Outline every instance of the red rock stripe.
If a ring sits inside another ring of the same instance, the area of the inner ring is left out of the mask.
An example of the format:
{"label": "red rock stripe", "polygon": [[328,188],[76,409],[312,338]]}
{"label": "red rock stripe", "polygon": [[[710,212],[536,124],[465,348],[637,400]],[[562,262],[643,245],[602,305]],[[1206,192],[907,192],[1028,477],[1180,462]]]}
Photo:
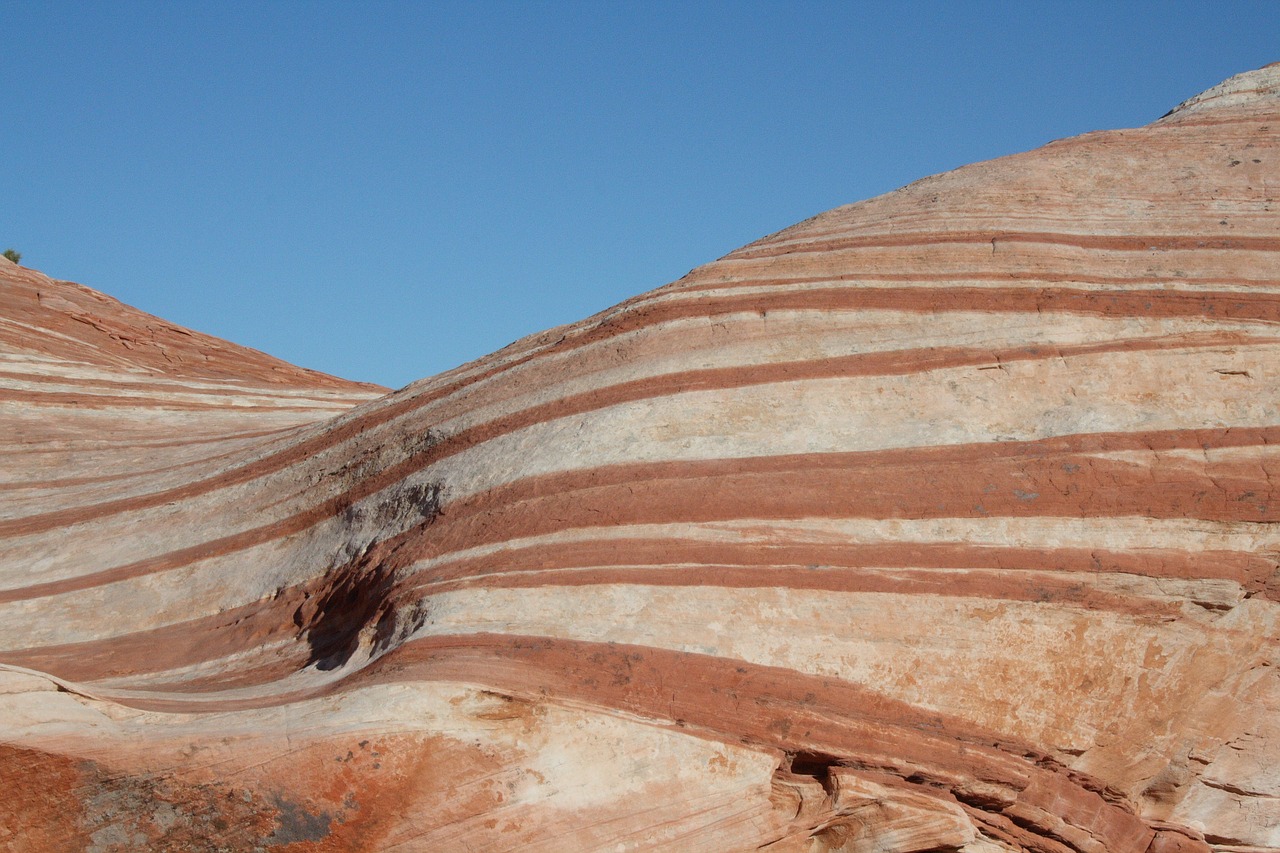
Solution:
{"label": "red rock stripe", "polygon": [[[842,743],[841,753],[870,749],[882,757],[944,766],[952,761],[964,762],[967,745],[995,751],[983,757],[995,763],[987,768],[1003,776],[1028,758],[1053,764],[1030,745],[978,728],[962,719],[895,700],[861,685],[830,677],[807,675],[794,670],[707,655],[622,643],[603,643],[531,636],[480,634],[427,637],[411,641],[357,673],[339,687],[345,691],[370,684],[415,680],[477,681],[519,695],[566,699],[699,726],[736,742],[743,736],[783,748],[822,746],[817,740],[802,741],[819,730],[834,734],[847,726],[858,729],[868,723],[902,729],[904,753],[875,738],[846,742],[839,735],[827,744]],[[784,708],[796,713],[788,727]],[[780,741],[788,731],[795,740]]]}
{"label": "red rock stripe", "polygon": [[[273,454],[247,465],[177,487],[143,495],[50,513],[35,515],[23,519],[0,523],[0,536],[39,532],[96,517],[149,508],[237,485],[280,471],[309,457],[353,438],[366,431],[451,394],[473,382],[477,382],[514,368],[517,362],[498,366],[420,395],[408,396],[363,415],[334,425],[322,432],[290,444]],[[533,353],[517,361],[521,363],[537,357],[538,353]],[[160,446],[180,445],[186,442],[171,442]]]}
{"label": "red rock stripe", "polygon": [[[940,348],[872,353],[805,361],[772,363],[748,367],[711,368],[658,375],[568,396],[489,421],[442,440],[421,454],[368,479],[350,498],[356,501],[438,460],[531,425],[580,414],[618,404],[700,390],[716,390],[779,382],[860,376],[903,375],[955,367],[1110,353],[1245,345],[1262,340],[1235,332],[1180,335],[1053,347],[1029,346],[1002,349]],[[0,522],[0,536],[37,533],[98,517],[157,506],[235,484],[276,469],[313,441],[303,441],[276,457],[205,480],[157,492]],[[333,432],[348,434],[360,425],[354,420]]]}
{"label": "red rock stripe", "polygon": [[[286,589],[273,599],[256,601],[200,618],[98,640],[6,650],[2,654],[4,663],[40,670],[74,682],[160,672],[240,653],[280,640],[298,638],[302,630],[293,623],[293,613],[324,581],[318,581]],[[271,665],[247,666],[210,676],[214,685],[225,680],[223,687],[265,683],[301,670],[308,662],[308,646],[302,641],[270,650]]]}
{"label": "red rock stripe", "polygon": [[[563,341],[557,348],[564,352],[608,338],[651,328],[673,321],[785,310],[832,312],[877,309],[933,314],[944,311],[1002,311],[1034,313],[1058,312],[1104,316],[1208,317],[1248,321],[1280,322],[1280,294],[1250,294],[1196,293],[1165,300],[1163,292],[1107,293],[1077,290],[1012,288],[955,288],[955,298],[946,291],[927,288],[885,288],[833,287],[770,293],[708,297],[704,296],[650,303],[610,319],[605,324]],[[534,365],[517,381],[481,391],[484,400],[493,404],[522,392],[527,383],[567,379],[562,365]],[[686,347],[697,343],[687,328],[659,332],[679,337]],[[1270,342],[1272,338],[1253,338],[1256,343]]]}
{"label": "red rock stripe", "polygon": [[[874,367],[875,353],[846,357],[845,361],[831,359],[758,365],[740,365],[674,374],[664,374],[615,387],[623,390],[661,383],[681,383],[677,390],[737,387],[774,380],[767,372],[785,373],[784,379],[837,378],[841,375],[897,374],[900,368],[923,370],[956,366],[945,361],[948,353],[956,352],[960,362],[991,364],[987,352],[937,348],[880,353],[878,359],[889,364],[887,370]],[[600,369],[598,360],[580,359],[566,364],[562,361],[547,361],[526,365],[519,378],[487,388],[466,402],[466,406],[497,405],[544,383],[551,385],[584,378],[588,383],[592,374]],[[748,310],[752,315],[775,309],[814,310],[829,314],[842,308],[840,302],[848,293],[838,291],[781,293],[776,300],[761,302],[750,296],[739,296],[721,300],[723,309],[735,313]],[[1280,337],[1254,337],[1238,332],[1218,332],[1219,336],[1203,333],[1178,336],[1139,338],[1100,345],[1118,350],[1187,346],[1246,346],[1280,342]],[[685,347],[716,346],[721,339],[709,326],[698,329],[680,328],[659,330],[643,345],[644,353],[630,353],[637,358],[676,342]],[[656,315],[636,313],[630,320],[619,320],[615,332],[621,335],[623,328],[639,329],[684,315],[713,317],[699,301],[659,306]],[[1000,359],[1021,360],[1060,352],[1064,355],[1089,355],[1095,345],[1046,346],[1000,351]],[[911,304],[892,305],[893,295],[881,307],[916,310],[933,315],[954,306],[935,304],[910,287],[899,292],[911,298]],[[1224,313],[1244,309],[1239,313],[1253,315],[1252,306],[1224,306]],[[1015,309],[1040,312],[1041,307],[1024,302]],[[1280,321],[1280,293],[1276,294],[1274,310]],[[768,340],[768,334],[757,328],[752,334]],[[876,307],[873,294],[862,307]],[[1100,314],[1110,313],[1111,306],[1101,306]],[[622,397],[618,392],[618,402],[635,396]],[[938,356],[933,362],[927,360],[929,355]],[[661,396],[658,391],[643,396]],[[626,358],[629,351],[620,350]]]}
{"label": "red rock stripe", "polygon": [[[406,413],[447,396],[467,385],[512,370],[543,354],[539,351],[514,361],[449,384],[423,395],[405,398],[357,419],[353,419],[322,434],[304,440],[252,464],[180,487],[140,496],[23,519],[24,528],[8,526],[17,522],[0,522],[0,535],[45,530],[93,517],[147,508],[242,483],[279,470]],[[576,348],[620,333],[681,316],[695,316],[706,311],[706,305],[676,305],[649,308],[623,315],[621,320],[607,322],[578,334],[568,348]],[[1226,316],[1237,314],[1242,318],[1264,318],[1277,309],[1267,301],[1257,302],[1251,314],[1247,300],[1234,300]],[[902,308],[914,299],[918,310],[936,310],[913,289],[904,289],[901,302],[892,305],[893,296],[883,306]],[[775,307],[823,307],[822,299],[801,296],[792,303],[776,302]],[[839,290],[846,297],[853,293],[866,300],[863,307],[873,307],[876,297],[869,288],[859,291]],[[727,313],[742,310],[742,306],[729,304],[718,298],[712,303]],[[974,357],[978,362],[991,360],[996,353],[981,351]],[[1231,334],[1223,343],[1240,344],[1244,340]],[[1005,353],[999,356],[1004,361],[1015,360],[1015,354]],[[1080,299],[1086,303],[1091,293],[1083,292]],[[1215,314],[1212,305],[1206,305],[1205,312]],[[779,369],[785,373],[789,366],[780,364]],[[1029,306],[1023,310],[1035,310],[1035,306]]]}
{"label": "red rock stripe", "polygon": [[[971,271],[967,270],[940,271],[924,268],[908,272],[894,272],[875,269],[841,274],[781,277],[773,275],[762,277],[739,276],[727,281],[714,279],[705,281],[689,279],[636,298],[640,304],[651,303],[660,304],[659,297],[680,295],[683,290],[695,291],[689,296],[699,299],[704,293],[746,287],[825,284],[854,289],[862,282],[902,282],[923,285],[939,285],[948,290],[958,282],[989,282],[1014,280],[1014,274],[1008,271],[986,270]],[[1274,287],[1280,284],[1277,278],[1203,277],[1181,277],[1175,282],[1186,289],[1169,289],[1157,287],[1169,280],[1154,276],[1107,276],[1085,271],[1065,273],[1042,271],[1021,271],[1016,274],[1017,285],[1005,288],[991,283],[981,289],[1023,291],[1071,289],[1062,285],[1094,285],[1099,288],[1112,288],[1106,293],[1121,296],[1129,293],[1162,298],[1170,294],[1184,293],[1213,295],[1225,298],[1240,294],[1240,291],[1212,291],[1216,287]],[[1081,290],[1089,294],[1095,290]]]}
{"label": "red rock stripe", "polygon": [[[137,469],[96,476],[34,481],[0,483],[0,491],[63,488],[146,477],[190,467],[211,465],[223,461],[231,461],[241,457],[245,451],[243,447],[210,456],[193,458],[174,464],[155,468]],[[152,448],[170,446],[193,447],[202,444],[233,442],[260,437],[273,436],[297,429],[296,424],[272,430],[234,433],[203,439],[194,438],[181,441],[138,444],[137,447]],[[116,445],[112,449],[123,450],[124,446]]]}
{"label": "red rock stripe", "polygon": [[[71,406],[84,409],[95,409],[115,407],[125,407],[134,409],[213,410],[244,412],[267,411],[300,411],[313,412],[320,416],[331,416],[333,410],[350,408],[349,404],[342,401],[330,401],[328,406],[310,406],[282,404],[238,404],[229,400],[225,403],[168,400],[159,395],[155,397],[135,397],[60,391],[41,391],[0,387],[0,401],[33,403],[39,405]],[[221,396],[235,399],[239,396],[225,394]]]}
{"label": "red rock stripe", "polygon": [[[1271,122],[1276,119],[1274,113],[1260,113],[1251,115],[1211,117],[1207,114],[1200,114],[1195,117],[1189,116],[1167,115],[1149,127],[1153,130],[1167,128],[1174,131],[1178,131],[1185,128],[1198,127],[1212,128],[1233,125],[1257,125]],[[1216,135],[1214,141],[1220,141]],[[1247,138],[1242,134],[1239,138]]]}
{"label": "red rock stripe", "polygon": [[1211,250],[1280,251],[1280,238],[1259,236],[1213,237],[1190,235],[1103,235],[991,230],[942,232],[941,231],[889,234],[873,234],[799,242],[799,238],[792,237],[796,242],[757,243],[724,256],[726,261],[779,256],[785,254],[828,252],[862,248],[891,248],[945,244],[988,244],[992,242],[1057,245],[1092,250],[1128,252],[1138,251]]}
{"label": "red rock stripe", "polygon": [[[1047,312],[1124,317],[1210,317],[1217,319],[1280,321],[1280,293],[1261,293],[1148,290],[1099,291],[1076,288],[1019,286],[1005,287],[857,287],[858,276],[847,285],[734,295],[693,294],[689,297],[648,302],[608,320],[601,328],[616,336],[678,320],[774,310],[893,310],[911,312],[961,311],[1042,313]],[[747,286],[772,286],[832,281],[830,277],[812,279],[794,277],[712,283],[697,289],[722,291]],[[906,275],[899,277],[869,276],[864,280],[926,281],[928,277]],[[598,341],[599,333],[574,338],[573,348]],[[938,280],[953,280],[955,276],[941,275]]]}
{"label": "red rock stripe", "polygon": [[[964,721],[897,701],[855,683],[740,660],[619,643],[604,643],[509,634],[478,633],[430,636],[408,642],[339,682],[289,693],[243,699],[213,698],[206,702],[166,699],[162,696],[120,697],[120,703],[143,709],[212,711],[270,707],[381,684],[421,681],[458,681],[478,683],[518,695],[543,696],[553,700],[569,698],[647,716],[691,723],[709,714],[707,728],[738,740],[738,734],[778,729],[767,720],[755,720],[744,726],[725,720],[723,728],[715,723],[715,709],[741,696],[755,706],[767,705],[756,697],[791,696],[810,710],[824,704],[841,711],[836,718],[857,727],[859,719],[895,721],[924,733],[924,740],[937,740],[936,746],[952,743],[945,751],[959,757],[964,752],[957,742],[999,745],[995,748],[1043,759],[1031,746],[994,733],[976,731]],[[929,752],[917,742],[912,750],[922,761]],[[910,756],[884,751],[885,758],[895,755],[910,761]],[[707,692],[723,694],[709,703]]]}
{"label": "red rock stripe", "polygon": [[[158,440],[149,437],[150,433],[146,434],[133,434],[128,436],[128,448],[146,448],[187,447],[193,445],[217,443],[249,438],[272,436],[280,436],[305,428],[309,424],[291,424],[264,429],[223,432],[211,432],[206,429],[199,434],[181,438],[169,438]],[[120,439],[111,440],[103,438],[83,437],[74,440],[77,447],[90,450],[119,449],[123,446]],[[39,442],[35,450],[39,453]]]}
{"label": "red rock stripe", "polygon": [[[348,408],[376,398],[371,394],[347,397],[336,394],[329,396],[300,393],[282,393],[294,389],[278,386],[247,386],[232,384],[219,388],[188,386],[170,382],[145,383],[96,378],[68,377],[0,371],[0,379],[41,385],[60,386],[74,386],[87,389],[110,389],[143,391],[152,398],[162,398],[168,395],[184,395],[218,397],[262,397],[283,401],[313,401],[335,408],[344,407]],[[0,386],[0,390],[22,390],[37,394],[80,393],[74,392],[45,391],[38,389],[5,389]],[[141,395],[123,398],[133,400],[146,401],[149,397]],[[98,395],[113,399],[120,399],[114,395]]]}
{"label": "red rock stripe", "polygon": [[92,588],[93,587],[172,570],[215,557],[224,556],[303,531],[324,518],[335,516],[350,504],[347,495],[327,500],[304,513],[291,516],[274,523],[250,529],[102,571],[57,581],[33,584],[16,589],[0,590],[0,603],[25,600]]}
{"label": "red rock stripe", "polygon": [[[832,566],[819,569],[767,562],[778,551],[803,552],[804,545],[772,549],[735,548],[730,555],[752,560],[738,565],[707,563],[672,568],[663,563],[657,540],[633,560],[639,565],[648,555],[651,566],[621,565],[632,552],[609,554],[599,565],[584,568],[529,566],[499,576],[432,572],[432,582],[413,575],[395,589],[392,596],[401,608],[425,595],[470,587],[517,588],[619,584],[666,587],[781,588],[833,592],[919,594],[1034,602],[1139,616],[1157,614],[1180,615],[1179,605],[1091,588],[1074,581],[1007,570],[931,571],[929,557],[913,563],[904,553],[915,549],[888,545],[867,549],[886,556],[875,564],[901,569],[893,573],[858,571],[862,548],[827,547]],[[269,602],[258,601],[211,616],[95,641],[7,650],[3,654],[6,663],[50,672],[71,681],[166,671],[248,650],[275,639],[296,637],[301,631],[292,623],[293,613],[323,581],[284,590]],[[178,692],[196,692],[265,683],[306,666],[306,648],[300,641],[297,647],[273,650],[273,663],[172,685]],[[1007,549],[1025,551],[1029,557],[1017,567],[1033,571],[1121,571],[1158,576],[1163,563],[1134,554],[1110,554],[1107,564],[1066,567],[1055,551],[1045,552],[1037,566],[1035,549]],[[1220,577],[1217,560],[1246,564],[1250,555],[1228,552],[1206,553],[1200,563],[1177,552],[1169,556],[1185,558],[1180,577]],[[939,568],[993,565],[1001,560],[991,555],[972,555],[962,546],[924,549],[955,554],[954,566],[944,562]],[[1241,580],[1261,585],[1275,566],[1257,558],[1252,577]],[[700,559],[686,552],[687,542],[675,540],[666,543],[668,558],[675,548],[685,563]],[[1001,548],[971,550],[998,552]]]}
{"label": "red rock stripe", "polygon": [[[1053,287],[864,287],[848,286],[673,300],[634,313],[634,328],[671,320],[749,312],[781,310],[890,310],[921,313],[949,312],[1060,313],[1110,317],[1170,318],[1203,317],[1224,320],[1280,322],[1280,293],[1265,293],[1141,290],[1106,291]],[[758,281],[718,285],[724,288],[759,285]],[[784,279],[767,282],[773,284],[800,283],[804,280]]]}
{"label": "red rock stripe", "polygon": [[[428,559],[477,545],[545,535],[569,528],[685,522],[692,523],[755,519],[852,518],[1110,517],[1193,518],[1214,521],[1269,522],[1280,520],[1280,494],[1265,476],[1280,484],[1280,456],[1265,457],[1240,470],[1228,464],[1196,461],[1177,468],[1152,468],[1067,450],[1056,441],[1020,445],[1019,455],[1007,455],[1007,443],[857,454],[822,454],[612,467],[530,478],[449,504],[429,537],[420,537],[398,554],[404,560]],[[1118,435],[1111,446],[1124,446],[1126,436]]]}
{"label": "red rock stripe", "polygon": [[[29,518],[35,529],[51,529],[91,515],[99,516],[149,507],[238,484],[275,472],[404,414],[453,394],[467,385],[510,372],[545,354],[540,350],[425,393],[407,397],[300,442],[254,463],[183,487],[72,510],[41,523],[42,515]],[[1104,314],[1142,314],[1162,305],[1169,295],[1165,290],[1135,294],[1101,295],[1087,291],[1057,294],[1042,292],[1035,298],[1014,288],[996,298],[975,287],[973,298],[987,301],[961,303],[943,296],[922,295],[917,288],[905,288],[895,294],[875,293],[876,289],[837,288],[818,296],[768,294],[764,299],[767,308],[891,308],[899,310],[944,310],[944,304],[954,304],[957,310],[1052,310],[1092,311]],[[572,340],[563,339],[554,347],[558,352],[581,347],[622,333],[683,317],[737,312],[755,307],[759,303],[747,297],[736,302],[720,298],[692,303],[662,304],[619,314],[617,318],[573,332]],[[1209,315],[1241,319],[1270,319],[1279,311],[1272,297],[1242,299],[1240,294],[1224,294],[1228,302],[1220,312],[1206,294],[1171,301],[1168,316]],[[17,532],[0,524],[0,536]]]}
{"label": "red rock stripe", "polygon": [[[402,565],[480,544],[553,532],[562,529],[604,525],[820,517],[914,518],[1007,516],[1018,517],[1097,517],[1141,515],[1149,517],[1261,522],[1280,520],[1276,488],[1257,476],[1265,473],[1280,484],[1280,459],[1263,459],[1245,474],[1224,463],[1189,462],[1187,467],[1160,471],[1088,455],[1107,450],[1154,450],[1280,444],[1280,427],[1070,436],[1038,442],[1002,442],[894,450],[619,465],[524,479],[448,505],[429,536],[419,536],[397,553]],[[69,592],[189,565],[296,533],[422,468],[428,462],[411,458],[306,511],[277,522],[93,574],[0,591],[0,603]],[[22,525],[24,518],[1,526]]]}

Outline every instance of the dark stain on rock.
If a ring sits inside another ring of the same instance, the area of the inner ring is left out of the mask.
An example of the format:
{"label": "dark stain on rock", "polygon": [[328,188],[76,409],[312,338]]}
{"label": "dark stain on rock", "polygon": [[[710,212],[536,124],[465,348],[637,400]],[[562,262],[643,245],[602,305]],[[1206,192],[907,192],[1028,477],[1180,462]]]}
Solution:
{"label": "dark stain on rock", "polygon": [[313,813],[296,803],[279,796],[274,803],[277,809],[277,828],[264,841],[270,845],[284,845],[300,842],[321,841],[329,836],[332,820],[330,815],[324,811]]}

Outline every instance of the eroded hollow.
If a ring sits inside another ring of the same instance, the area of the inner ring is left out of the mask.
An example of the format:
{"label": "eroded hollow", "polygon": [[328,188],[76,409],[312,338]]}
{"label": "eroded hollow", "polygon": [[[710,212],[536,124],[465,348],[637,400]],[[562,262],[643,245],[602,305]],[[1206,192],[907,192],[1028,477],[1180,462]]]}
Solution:
{"label": "eroded hollow", "polygon": [[441,514],[442,488],[434,483],[404,484],[375,505],[345,508],[342,516],[352,534],[336,555],[335,565],[294,611],[293,620],[309,648],[307,664],[326,671],[344,666],[365,642],[373,653],[386,648],[397,638],[404,638],[424,622],[426,606],[422,600],[403,602],[396,593],[396,555],[407,532],[429,526]]}

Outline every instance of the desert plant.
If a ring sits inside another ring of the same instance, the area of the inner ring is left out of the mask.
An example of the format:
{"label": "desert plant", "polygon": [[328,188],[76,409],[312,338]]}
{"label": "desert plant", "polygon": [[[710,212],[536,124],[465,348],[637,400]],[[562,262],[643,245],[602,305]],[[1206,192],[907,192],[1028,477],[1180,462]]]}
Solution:
{"label": "desert plant", "polygon": [[12,248],[8,248],[2,252],[4,257],[16,264],[20,263],[21,258],[21,254]]}

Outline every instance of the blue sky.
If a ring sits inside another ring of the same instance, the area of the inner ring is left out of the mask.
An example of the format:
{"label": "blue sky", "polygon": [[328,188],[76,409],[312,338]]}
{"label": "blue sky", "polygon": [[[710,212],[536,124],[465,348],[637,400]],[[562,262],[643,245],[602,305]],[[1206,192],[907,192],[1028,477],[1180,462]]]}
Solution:
{"label": "blue sky", "polygon": [[0,2],[4,115],[0,128],[0,245],[22,251],[24,264],[98,289],[167,319],[330,373],[395,386],[453,367],[543,328],[574,321],[667,281],[754,239],[832,207],[882,193],[929,174],[1095,129],[1139,126],[1230,75],[1280,60],[1280,5],[1275,2],[759,3]]}

